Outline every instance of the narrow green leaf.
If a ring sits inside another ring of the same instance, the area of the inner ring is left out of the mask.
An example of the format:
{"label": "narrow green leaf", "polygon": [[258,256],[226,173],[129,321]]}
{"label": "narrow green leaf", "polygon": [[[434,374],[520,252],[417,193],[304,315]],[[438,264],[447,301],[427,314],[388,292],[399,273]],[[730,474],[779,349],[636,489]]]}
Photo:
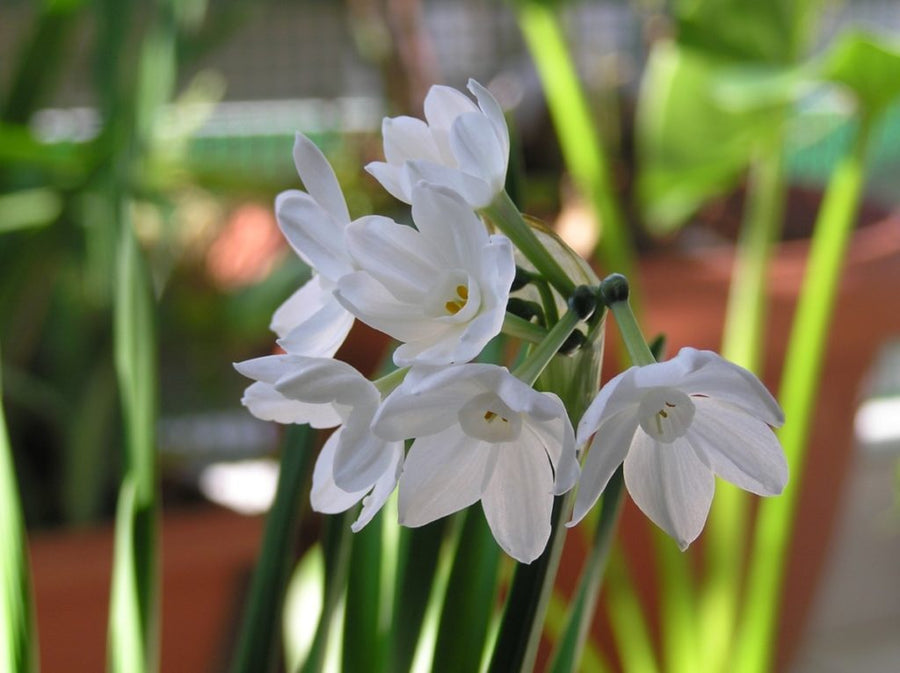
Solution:
{"label": "narrow green leaf", "polygon": [[791,531],[799,495],[811,423],[843,261],[854,223],[863,185],[866,153],[873,119],[863,117],[854,145],[835,170],[819,212],[810,248],[809,258],[789,340],[779,397],[787,419],[779,434],[791,472],[791,480],[780,497],[764,499],[760,504],[749,564],[747,586],[733,661],[733,670],[739,673],[762,673],[770,669],[778,618],[779,596],[783,582]]}
{"label": "narrow green leaf", "polygon": [[24,525],[11,447],[8,439],[2,405],[2,374],[0,374],[0,669],[17,673],[31,673],[37,671],[37,642],[33,624],[34,616]]}
{"label": "narrow green leaf", "polygon": [[0,234],[21,229],[35,228],[49,225],[58,217],[62,209],[62,200],[57,192],[48,188],[37,188],[0,195]]}
{"label": "narrow green leaf", "polygon": [[230,670],[234,673],[263,673],[276,670],[280,659],[280,623],[283,603],[294,556],[294,543],[301,505],[305,498],[304,485],[308,482],[314,463],[313,440],[316,434],[307,426],[288,426],[285,435],[275,499],[267,517],[260,554],[253,576],[244,612],[236,651]]}
{"label": "narrow green leaf", "polygon": [[549,669],[553,673],[573,672],[579,670],[579,663],[594,615],[616,530],[616,526],[624,497],[624,483],[621,465],[613,475],[602,496],[600,513],[591,551],[579,581],[575,598],[568,615],[564,632],[558,644]]}
{"label": "narrow green leaf", "polygon": [[148,275],[129,220],[123,213],[120,217],[118,283],[114,307],[114,323],[115,361],[121,399],[125,434],[125,468],[117,512],[108,648],[108,661],[111,673],[137,673],[157,670],[159,641],[158,624],[159,605],[157,495],[155,453],[155,435],[157,382],[153,299]]}
{"label": "narrow green leaf", "polygon": [[345,670],[378,673],[386,668],[387,625],[382,622],[384,596],[382,592],[382,538],[383,516],[376,516],[366,527],[354,535],[348,580],[344,622],[342,662]]}
{"label": "narrow green leaf", "polygon": [[443,519],[428,525],[414,529],[402,528],[398,555],[400,560],[396,569],[398,580],[396,591],[392,633],[393,638],[389,671],[407,671],[411,669],[438,566],[439,554],[447,528],[447,521]]}
{"label": "narrow green leaf", "polygon": [[488,633],[488,629],[496,602],[497,580],[501,553],[488,526],[480,507],[471,507],[467,511],[459,546],[451,573],[439,625],[438,634],[431,671],[435,672],[478,671]]}
{"label": "narrow green leaf", "polygon": [[584,89],[580,82],[556,10],[544,2],[522,0],[515,3],[517,20],[541,81],[566,166],[578,189],[592,209],[601,235],[596,252],[600,261],[607,269],[617,271],[631,277],[635,264],[635,250],[613,187],[610,165],[604,145],[594,121]]}

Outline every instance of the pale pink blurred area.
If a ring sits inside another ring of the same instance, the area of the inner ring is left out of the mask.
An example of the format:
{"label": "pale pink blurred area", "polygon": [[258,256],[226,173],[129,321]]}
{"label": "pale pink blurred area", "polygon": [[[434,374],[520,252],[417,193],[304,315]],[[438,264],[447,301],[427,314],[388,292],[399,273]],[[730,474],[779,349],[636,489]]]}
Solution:
{"label": "pale pink blurred area", "polygon": [[205,256],[204,265],[206,273],[216,286],[222,289],[235,289],[257,283],[265,279],[279,261],[287,252],[287,247],[271,208],[254,203],[245,203],[232,210],[225,225],[212,242]]}

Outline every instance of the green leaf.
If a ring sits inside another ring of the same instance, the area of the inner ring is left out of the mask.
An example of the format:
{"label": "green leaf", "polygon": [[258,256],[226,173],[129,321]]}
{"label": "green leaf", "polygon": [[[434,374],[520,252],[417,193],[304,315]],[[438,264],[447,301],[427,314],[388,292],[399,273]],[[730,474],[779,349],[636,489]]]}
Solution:
{"label": "green leaf", "polygon": [[275,500],[267,517],[260,556],[255,569],[243,618],[236,654],[230,670],[234,673],[259,673],[276,670],[280,656],[279,626],[285,593],[294,557],[294,543],[301,504],[305,498],[304,485],[308,482],[314,463],[313,440],[315,436],[309,426],[289,426],[285,436]]}
{"label": "green leaf", "polygon": [[739,61],[750,61],[772,64],[791,64],[803,55],[814,32],[816,11],[822,0],[753,0],[676,0],[674,10],[676,16],[678,40],[683,45],[715,54],[720,59]]}
{"label": "green leaf", "polygon": [[401,529],[399,560],[396,570],[398,580],[396,591],[392,633],[391,665],[388,670],[399,671],[411,670],[438,567],[442,543],[448,528],[446,519],[422,527],[413,529],[405,528]]}
{"label": "green leaf", "polygon": [[35,188],[0,195],[0,234],[21,229],[40,227],[48,225],[57,219],[62,210],[62,199],[56,191],[48,188]]}
{"label": "green leaf", "polygon": [[[0,542],[0,625],[0,669],[18,673],[30,673],[37,670],[37,644],[33,626],[34,613],[27,557],[24,524],[11,448],[7,434],[3,410],[0,404]],[[2,400],[2,385],[0,385],[0,400]]]}
{"label": "green leaf", "polygon": [[157,384],[153,299],[148,275],[128,218],[122,212],[117,291],[114,306],[114,348],[125,430],[125,472],[120,490],[117,514],[108,645],[108,662],[111,673],[137,673],[156,670],[158,663],[158,622],[159,602],[157,506],[155,451],[156,402]]}
{"label": "green leaf", "polygon": [[638,192],[648,225],[658,233],[668,232],[678,227],[711,197],[724,193],[734,185],[745,167],[753,149],[769,132],[773,119],[784,114],[779,97],[772,93],[774,105],[759,107],[742,106],[734,87],[730,88],[722,84],[733,78],[735,72],[700,52],[680,47],[674,43],[660,43],[653,49],[643,81],[637,116],[638,151],[642,171],[639,177]]}
{"label": "green leaf", "polygon": [[376,516],[365,528],[354,535],[348,579],[343,638],[343,670],[376,673],[385,670],[388,623],[382,618],[385,608],[385,597],[382,590],[382,540],[383,516]]}
{"label": "green leaf", "polygon": [[844,85],[853,91],[867,114],[876,115],[880,113],[900,95],[900,42],[863,32],[844,35],[823,60],[822,74],[825,79]]}
{"label": "green leaf", "polygon": [[495,607],[498,571],[501,554],[480,507],[472,507],[467,510],[461,538],[450,577],[439,625],[438,636],[431,670],[435,673],[444,672],[475,671],[479,669],[493,611]]}

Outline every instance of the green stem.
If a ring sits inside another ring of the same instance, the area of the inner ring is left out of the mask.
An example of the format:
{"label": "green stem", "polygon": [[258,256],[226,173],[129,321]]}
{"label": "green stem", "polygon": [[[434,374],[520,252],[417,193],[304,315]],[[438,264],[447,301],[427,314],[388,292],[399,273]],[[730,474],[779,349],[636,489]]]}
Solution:
{"label": "green stem", "polygon": [[807,269],[796,312],[785,361],[780,397],[787,421],[779,434],[791,471],[791,480],[781,497],[761,501],[751,553],[745,606],[739,626],[733,669],[739,673],[760,673],[770,669],[787,551],[801,483],[806,448],[829,326],[834,307],[842,263],[852,229],[862,188],[871,120],[864,116],[852,150],[838,165],[833,175],[820,210],[812,240]]}
{"label": "green stem", "polygon": [[542,327],[513,314],[507,313],[505,317],[501,333],[533,343],[540,343],[548,334],[547,330]]}
{"label": "green stem", "polygon": [[409,370],[409,367],[405,367],[396,369],[372,382],[384,398],[386,396],[403,382]]}
{"label": "green stem", "polygon": [[501,231],[551,284],[563,297],[569,297],[576,285],[568,276],[556,260],[541,243],[516,206],[505,191],[499,194],[491,204],[482,210],[483,214]]}
{"label": "green stem", "polygon": [[314,453],[311,440],[314,434],[308,426],[290,426],[286,433],[274,503],[267,517],[260,556],[255,568],[239,635],[237,652],[230,669],[234,673],[275,671],[280,657],[280,624],[283,601],[294,556],[293,541],[303,495],[303,485],[308,479],[313,463]]}
{"label": "green stem", "polygon": [[[777,237],[784,210],[784,164],[783,133],[777,133],[775,143],[766,146],[751,167],[747,206],[736,255],[727,308],[722,348],[723,357],[757,374],[761,368],[766,310],[766,279],[772,247]],[[704,658],[710,670],[722,670],[728,657],[740,603],[741,576],[744,565],[749,498],[741,489],[718,479],[716,497],[713,503],[705,536],[708,565],[700,612]]]}
{"label": "green stem", "polygon": [[[692,575],[685,555],[677,550],[668,538],[659,531],[654,531],[654,543],[657,563],[661,579],[661,601],[663,633],[664,659],[668,670],[689,672],[696,669],[696,630],[694,626],[695,600]],[[656,359],[643,336],[628,302],[628,281],[619,274],[612,274],[601,283],[601,293],[613,315],[633,365],[644,366],[656,363]]]}
{"label": "green stem", "polygon": [[528,0],[515,3],[519,25],[541,81],[566,165],[578,189],[589,200],[602,235],[596,252],[606,268],[619,270],[632,277],[635,266],[635,254],[612,184],[611,173],[603,144],[592,118],[592,113],[577,74],[576,68],[567,48],[567,40],[553,5],[542,1]]}
{"label": "green stem", "polygon": [[547,365],[557,353],[581,320],[575,311],[569,310],[560,320],[546,335],[543,341],[535,347],[526,359],[512,372],[514,376],[531,385],[535,382]]}

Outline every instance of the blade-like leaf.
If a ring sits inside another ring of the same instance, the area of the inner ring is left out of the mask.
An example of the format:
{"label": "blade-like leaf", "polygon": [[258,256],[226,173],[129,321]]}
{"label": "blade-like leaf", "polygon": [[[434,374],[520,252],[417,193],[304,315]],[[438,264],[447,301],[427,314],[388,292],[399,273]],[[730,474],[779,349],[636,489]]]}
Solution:
{"label": "blade-like leaf", "polygon": [[[25,531],[11,449],[7,435],[3,410],[0,404],[0,669],[18,673],[31,673],[37,670],[37,644],[33,626],[34,615],[28,563],[25,542]],[[2,400],[2,385],[0,385],[0,400]]]}

